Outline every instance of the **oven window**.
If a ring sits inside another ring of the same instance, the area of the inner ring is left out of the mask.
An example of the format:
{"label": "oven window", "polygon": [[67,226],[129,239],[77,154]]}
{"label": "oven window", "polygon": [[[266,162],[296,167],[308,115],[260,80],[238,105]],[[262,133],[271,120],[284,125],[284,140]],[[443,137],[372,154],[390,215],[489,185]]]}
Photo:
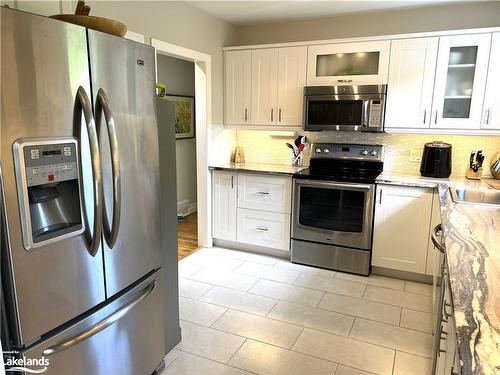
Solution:
{"label": "oven window", "polygon": [[359,191],[300,186],[300,193],[299,220],[300,225],[334,231],[351,232],[356,232],[361,233],[363,229],[364,206],[365,200],[365,192]]}
{"label": "oven window", "polygon": [[308,110],[307,114],[308,118],[308,124],[313,125],[355,125],[359,126],[362,125],[362,114],[363,100],[310,100],[308,103]]}

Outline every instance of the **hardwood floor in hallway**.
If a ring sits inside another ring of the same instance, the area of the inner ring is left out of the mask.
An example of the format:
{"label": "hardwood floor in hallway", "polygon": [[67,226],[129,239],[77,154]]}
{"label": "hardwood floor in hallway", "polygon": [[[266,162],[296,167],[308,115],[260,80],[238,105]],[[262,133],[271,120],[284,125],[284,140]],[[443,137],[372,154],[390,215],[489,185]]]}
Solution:
{"label": "hardwood floor in hallway", "polygon": [[186,216],[182,221],[178,222],[178,260],[180,260],[195,252],[195,251],[199,249],[198,243],[197,222],[197,213],[193,213],[193,214]]}

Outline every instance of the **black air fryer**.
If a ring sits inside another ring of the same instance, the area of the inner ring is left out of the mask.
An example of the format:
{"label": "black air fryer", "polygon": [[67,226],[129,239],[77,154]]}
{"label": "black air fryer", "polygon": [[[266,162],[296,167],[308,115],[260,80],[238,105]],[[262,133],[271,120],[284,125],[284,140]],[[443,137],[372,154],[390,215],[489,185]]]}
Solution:
{"label": "black air fryer", "polygon": [[421,163],[420,170],[421,175],[426,177],[441,178],[446,178],[450,176],[451,172],[452,145],[446,143],[434,141],[435,142],[426,143],[424,147]]}

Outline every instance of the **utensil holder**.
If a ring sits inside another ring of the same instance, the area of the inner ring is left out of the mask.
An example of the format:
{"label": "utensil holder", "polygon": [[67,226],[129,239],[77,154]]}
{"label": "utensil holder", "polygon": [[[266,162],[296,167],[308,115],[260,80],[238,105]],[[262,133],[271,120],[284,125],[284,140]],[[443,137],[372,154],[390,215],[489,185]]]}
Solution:
{"label": "utensil holder", "polygon": [[482,169],[484,168],[480,167],[476,172],[471,168],[467,168],[467,170],[465,176],[467,179],[474,180],[480,180],[482,176]]}
{"label": "utensil holder", "polygon": [[294,166],[303,166],[304,164],[304,162],[303,153],[299,153],[298,155],[292,155],[291,161],[291,165]]}

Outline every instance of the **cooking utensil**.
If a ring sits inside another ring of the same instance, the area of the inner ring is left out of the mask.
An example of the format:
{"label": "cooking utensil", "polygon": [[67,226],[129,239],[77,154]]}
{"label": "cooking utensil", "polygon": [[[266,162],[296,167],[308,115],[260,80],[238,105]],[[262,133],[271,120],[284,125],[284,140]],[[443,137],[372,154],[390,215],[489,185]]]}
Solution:
{"label": "cooking utensil", "polygon": [[77,3],[77,5],[75,11],[75,15],[82,15],[84,10],[85,4],[85,2],[81,0],[79,0]]}
{"label": "cooking utensil", "polygon": [[295,140],[294,143],[296,147],[300,147],[299,146],[301,143],[302,136],[298,136]]}

